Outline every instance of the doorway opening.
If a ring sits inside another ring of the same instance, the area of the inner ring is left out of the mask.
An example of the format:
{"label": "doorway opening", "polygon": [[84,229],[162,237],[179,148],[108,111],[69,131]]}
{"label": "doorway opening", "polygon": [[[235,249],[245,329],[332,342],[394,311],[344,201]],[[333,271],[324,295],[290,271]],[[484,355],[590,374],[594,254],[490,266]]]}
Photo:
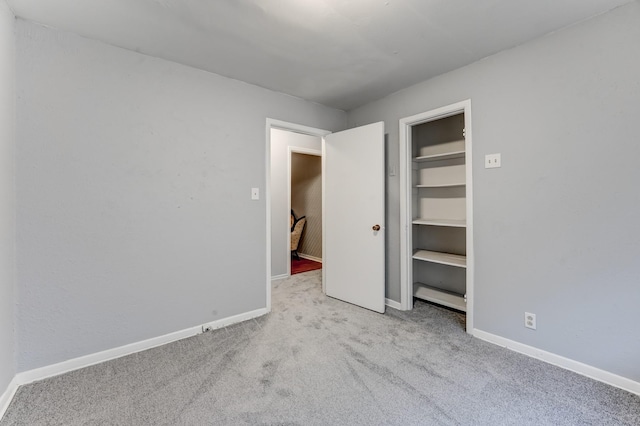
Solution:
{"label": "doorway opening", "polygon": [[[271,311],[271,280],[290,276],[290,270],[285,270],[291,255],[290,244],[290,205],[280,191],[283,186],[279,184],[284,173],[286,183],[288,167],[279,162],[287,143],[279,141],[279,135],[285,140],[294,136],[313,140],[320,145],[322,160],[322,290],[326,295],[364,308],[383,313],[385,304],[384,147],[384,122],[379,122],[334,133],[275,120],[267,119],[266,132],[266,183],[267,223],[266,308]],[[304,146],[302,149],[317,149]]]}
{"label": "doorway opening", "polygon": [[291,215],[290,220],[291,225],[290,232],[290,275],[306,272],[322,268],[322,164],[321,150],[303,149],[291,146],[289,150],[289,201]]}
{"label": "doorway opening", "polygon": [[[267,270],[266,283],[267,309],[271,311],[271,281],[286,278],[291,275],[291,186],[291,155],[296,154],[313,155],[321,159],[323,137],[331,133],[330,131],[295,124],[267,118],[266,127],[266,177],[267,243]],[[294,211],[298,217],[307,214],[305,210]],[[320,221],[320,240],[322,240],[322,225]],[[322,221],[322,209],[319,216]]]}

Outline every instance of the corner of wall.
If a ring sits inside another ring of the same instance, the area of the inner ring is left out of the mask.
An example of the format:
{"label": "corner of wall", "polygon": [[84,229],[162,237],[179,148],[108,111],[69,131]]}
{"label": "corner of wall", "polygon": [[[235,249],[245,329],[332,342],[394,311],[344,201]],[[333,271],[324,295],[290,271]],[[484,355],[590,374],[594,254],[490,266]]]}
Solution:
{"label": "corner of wall", "polygon": [[0,419],[9,405],[17,388],[16,379],[16,336],[15,332],[16,280],[16,207],[15,172],[16,122],[16,82],[15,59],[15,15],[5,0],[0,0],[0,411]]}

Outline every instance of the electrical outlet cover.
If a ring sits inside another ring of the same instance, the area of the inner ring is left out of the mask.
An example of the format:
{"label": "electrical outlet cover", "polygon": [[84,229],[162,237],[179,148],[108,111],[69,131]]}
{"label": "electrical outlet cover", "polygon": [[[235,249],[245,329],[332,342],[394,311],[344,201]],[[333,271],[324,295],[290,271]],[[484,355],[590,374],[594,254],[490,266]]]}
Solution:
{"label": "electrical outlet cover", "polygon": [[497,168],[501,167],[501,156],[500,152],[495,154],[489,154],[485,155],[485,168]]}
{"label": "electrical outlet cover", "polygon": [[536,330],[537,325],[536,320],[536,314],[525,312],[525,327],[531,329]]}

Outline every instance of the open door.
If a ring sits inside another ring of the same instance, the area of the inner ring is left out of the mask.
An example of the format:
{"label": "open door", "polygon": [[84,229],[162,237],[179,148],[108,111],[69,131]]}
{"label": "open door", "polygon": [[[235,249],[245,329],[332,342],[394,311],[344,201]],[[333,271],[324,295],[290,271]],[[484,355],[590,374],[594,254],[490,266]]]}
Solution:
{"label": "open door", "polygon": [[384,123],[380,122],[324,136],[323,145],[324,234],[323,253],[323,276],[325,291],[327,295],[383,314],[385,307],[385,296],[384,177]]}

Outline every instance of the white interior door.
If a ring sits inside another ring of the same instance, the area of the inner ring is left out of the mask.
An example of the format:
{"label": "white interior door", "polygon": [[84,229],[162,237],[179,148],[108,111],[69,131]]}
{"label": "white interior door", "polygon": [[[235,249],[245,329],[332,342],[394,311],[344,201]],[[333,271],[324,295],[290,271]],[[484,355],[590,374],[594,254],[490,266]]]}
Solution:
{"label": "white interior door", "polygon": [[380,122],[324,136],[323,147],[324,230],[323,255],[323,276],[325,291],[327,295],[383,314],[385,307],[385,271],[384,190],[384,123]]}

